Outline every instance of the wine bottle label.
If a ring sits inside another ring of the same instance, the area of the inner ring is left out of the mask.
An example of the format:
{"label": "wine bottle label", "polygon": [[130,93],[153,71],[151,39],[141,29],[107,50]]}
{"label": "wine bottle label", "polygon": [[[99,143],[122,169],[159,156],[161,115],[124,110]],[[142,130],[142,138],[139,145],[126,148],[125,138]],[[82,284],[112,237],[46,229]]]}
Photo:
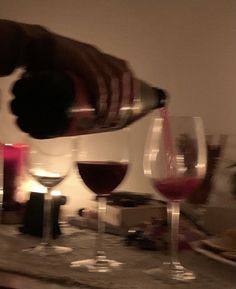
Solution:
{"label": "wine bottle label", "polygon": [[121,127],[126,123],[126,119],[127,119],[131,112],[133,102],[134,94],[134,89],[135,85],[133,78],[132,78],[130,73],[125,73],[120,80],[116,79],[115,79],[111,81],[112,91],[110,98],[109,105],[106,117],[106,119],[105,124],[104,122],[105,127]]}
{"label": "wine bottle label", "polygon": [[129,74],[123,76],[122,83],[118,84],[115,80],[113,84],[114,86],[110,98],[108,102],[105,114],[101,117],[98,116],[95,109],[89,101],[90,99],[89,92],[84,82],[77,76],[70,72],[67,73],[73,80],[75,88],[75,98],[73,106],[68,110],[69,123],[69,127],[63,135],[66,136],[71,136],[109,131],[122,128],[149,112],[150,110],[164,105],[164,101],[160,103],[159,98],[159,94],[151,87],[147,84],[137,79],[133,79]]}
{"label": "wine bottle label", "polygon": [[120,128],[125,126],[130,118],[131,118],[136,97],[140,95],[139,92],[139,82],[137,79],[133,79],[130,74],[125,74],[122,79],[123,83],[122,98],[121,98],[119,110],[117,114],[116,123],[116,127],[120,127]]}
{"label": "wine bottle label", "polygon": [[75,87],[75,100],[73,105],[74,106],[69,109],[68,114],[70,119],[68,128],[64,134],[64,136],[70,136],[82,134],[87,133],[87,131],[91,130],[95,127],[96,119],[96,115],[95,110],[91,105],[89,102],[89,94],[87,89],[84,83],[80,78],[73,74],[69,72],[68,71],[69,76],[73,79]]}

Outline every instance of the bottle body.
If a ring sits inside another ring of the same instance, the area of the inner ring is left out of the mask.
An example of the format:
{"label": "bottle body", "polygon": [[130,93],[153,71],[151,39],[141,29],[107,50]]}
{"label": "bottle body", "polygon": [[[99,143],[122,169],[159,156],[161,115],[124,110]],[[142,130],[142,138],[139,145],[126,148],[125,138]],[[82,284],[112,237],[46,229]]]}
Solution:
{"label": "bottle body", "polygon": [[154,88],[142,81],[136,80],[132,88],[135,92],[132,97],[129,94],[127,98],[122,96],[115,103],[115,97],[108,100],[107,107],[101,116],[101,112],[96,110],[96,103],[91,104],[91,95],[87,86],[81,79],[68,72],[54,71],[42,71],[32,74],[28,73],[14,83],[12,90],[15,97],[11,102],[11,112],[17,116],[16,121],[21,130],[29,134],[34,138],[41,139],[89,134],[115,130],[123,128],[146,114],[153,109],[159,108],[165,106],[167,101],[166,93],[162,89]]}
{"label": "bottle body", "polygon": [[111,122],[100,122],[99,117],[96,113],[96,110],[86,101],[89,99],[88,92],[84,84],[81,80],[76,80],[79,81],[76,86],[75,99],[73,106],[68,110],[68,114],[70,121],[67,129],[63,135],[66,136],[89,134],[105,132],[119,129],[123,128],[134,122],[144,116],[149,112],[154,109],[160,108],[165,106],[167,102],[167,95],[165,91],[161,89],[152,87],[146,83],[142,81],[138,81],[138,91],[137,96],[132,103],[128,104],[127,103],[119,107],[119,110],[116,119]]}

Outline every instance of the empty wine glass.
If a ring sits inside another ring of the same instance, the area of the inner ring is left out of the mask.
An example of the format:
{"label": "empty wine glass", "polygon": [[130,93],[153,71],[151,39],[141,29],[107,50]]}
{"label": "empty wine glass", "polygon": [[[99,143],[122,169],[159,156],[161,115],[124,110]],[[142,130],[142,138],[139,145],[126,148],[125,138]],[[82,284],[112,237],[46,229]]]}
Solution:
{"label": "empty wine glass", "polygon": [[28,139],[29,151],[26,167],[30,175],[46,188],[47,190],[44,197],[43,216],[42,235],[42,240],[39,245],[24,250],[23,251],[45,256],[50,255],[55,255],[69,252],[73,249],[66,247],[53,245],[53,228],[52,224],[53,208],[52,196],[51,193],[54,187],[62,182],[68,174],[72,166],[73,148],[73,143],[72,138],[64,138],[47,139],[43,140],[30,138]]}
{"label": "empty wine glass", "polygon": [[119,131],[103,133],[96,135],[92,135],[82,136],[78,138],[78,142],[76,155],[77,169],[83,181],[90,190],[97,195],[98,213],[98,224],[95,254],[94,258],[90,259],[75,261],[71,263],[71,267],[80,267],[91,272],[109,272],[120,267],[121,263],[107,258],[104,248],[103,235],[105,228],[105,222],[107,198],[122,181],[126,174],[129,162],[128,128]]}
{"label": "empty wine glass", "polygon": [[206,148],[204,131],[201,118],[197,117],[185,117],[179,116],[173,117],[169,117],[164,113],[162,119],[154,116],[147,139],[144,156],[144,173],[150,180],[157,193],[161,193],[168,201],[168,211],[170,226],[170,261],[163,263],[162,267],[147,270],[148,273],[158,278],[181,281],[189,281],[196,278],[195,273],[183,267],[178,258],[178,236],[179,224],[180,202],[189,196],[201,183],[205,175],[206,167]]}

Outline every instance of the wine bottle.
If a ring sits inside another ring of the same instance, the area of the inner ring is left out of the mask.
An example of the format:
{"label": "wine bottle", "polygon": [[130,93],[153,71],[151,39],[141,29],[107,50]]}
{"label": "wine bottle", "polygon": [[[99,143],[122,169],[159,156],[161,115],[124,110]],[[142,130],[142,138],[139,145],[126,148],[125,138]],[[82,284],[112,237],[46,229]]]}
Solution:
{"label": "wine bottle", "polygon": [[17,123],[21,130],[29,134],[35,138],[42,139],[63,136],[69,136],[96,133],[120,129],[130,124],[145,115],[153,109],[160,108],[166,105],[167,101],[167,95],[165,91],[161,89],[152,87],[143,81],[137,80],[139,94],[129,103],[123,103],[115,113],[115,117],[105,121],[99,115],[94,107],[90,102],[89,91],[84,82],[80,79],[66,72],[44,71],[32,74],[25,75],[14,84],[12,91],[15,97],[11,103],[11,110],[17,117]]}

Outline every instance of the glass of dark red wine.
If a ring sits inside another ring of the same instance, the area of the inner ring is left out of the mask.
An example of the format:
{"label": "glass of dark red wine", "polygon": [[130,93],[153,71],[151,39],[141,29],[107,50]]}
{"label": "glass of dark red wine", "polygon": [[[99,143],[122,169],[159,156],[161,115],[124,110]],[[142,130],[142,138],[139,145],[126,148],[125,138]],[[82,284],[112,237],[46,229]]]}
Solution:
{"label": "glass of dark red wine", "polygon": [[168,220],[170,224],[170,260],[163,263],[160,267],[148,270],[146,272],[161,280],[166,279],[174,281],[190,281],[196,278],[195,273],[187,269],[180,263],[178,255],[180,203],[188,197],[201,183],[205,175],[206,169],[206,151],[205,136],[202,121],[200,117],[170,116],[163,112],[161,117],[154,116],[152,121],[147,139],[144,156],[144,172],[150,181],[156,192],[161,194],[168,200]]}
{"label": "glass of dark red wine", "polygon": [[71,263],[71,267],[75,267],[92,272],[110,272],[121,267],[121,263],[107,258],[104,247],[104,243],[103,239],[105,230],[105,222],[107,198],[120,184],[123,180],[127,172],[129,161],[128,129],[124,129],[111,132],[109,132],[92,135],[88,135],[79,137],[76,152],[76,165],[80,176],[85,185],[94,193],[96,194],[97,202],[98,222],[95,252],[94,258],[90,259],[75,261]]}
{"label": "glass of dark red wine", "polygon": [[67,253],[73,251],[70,247],[54,245],[53,234],[53,201],[52,190],[63,181],[67,175],[68,175],[73,163],[73,157],[74,139],[69,137],[48,139],[42,140],[28,137],[26,141],[29,147],[28,156],[26,160],[26,167],[29,174],[31,176],[41,185],[47,189],[44,196],[42,220],[42,239],[40,243],[41,244],[22,250],[26,252],[42,256],[57,255]]}

